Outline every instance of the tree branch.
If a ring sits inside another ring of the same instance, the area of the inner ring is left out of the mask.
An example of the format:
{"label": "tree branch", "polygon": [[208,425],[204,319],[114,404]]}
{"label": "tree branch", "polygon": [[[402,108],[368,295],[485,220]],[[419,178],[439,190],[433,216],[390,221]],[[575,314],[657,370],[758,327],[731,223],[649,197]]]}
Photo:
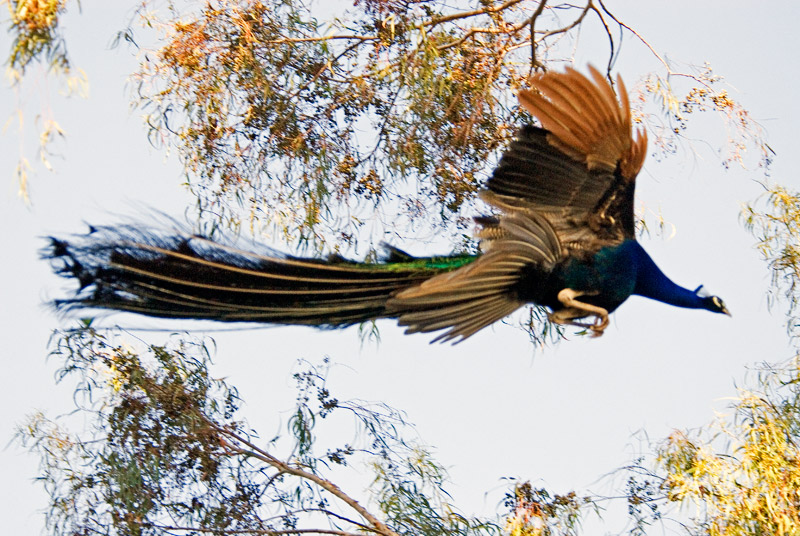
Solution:
{"label": "tree branch", "polygon": [[226,442],[225,446],[236,452],[258,458],[282,472],[296,476],[310,481],[329,492],[348,505],[366,520],[372,526],[374,531],[385,536],[400,536],[369,512],[354,499],[345,493],[333,483],[314,474],[298,468],[293,467],[263,450],[245,438],[234,432],[209,421],[209,425],[213,427],[218,431],[234,439],[238,442],[248,447],[251,452]]}
{"label": "tree branch", "polygon": [[333,40],[354,40],[363,42],[372,41],[380,39],[379,36],[360,35],[356,35],[338,35],[313,37],[291,38],[287,37],[279,39],[261,41],[265,44],[278,44],[295,43],[318,42]]}
{"label": "tree branch", "polygon": [[544,10],[546,4],[546,0],[541,0],[539,5],[527,23],[530,27],[531,55],[531,66],[529,72],[529,77],[537,67],[536,53],[537,43],[534,37],[535,35],[535,22]]}
{"label": "tree branch", "polygon": [[[592,5],[591,9],[595,12],[604,28],[609,41],[610,49],[610,53],[606,71],[606,75],[613,87],[614,81],[611,76],[611,69],[614,62],[615,52],[615,45],[614,40],[608,25],[605,20],[602,13],[598,10],[596,6]],[[602,0],[598,0],[603,10],[607,13],[609,12],[602,3]]]}
{"label": "tree branch", "polygon": [[601,1],[601,6],[609,17],[617,23],[621,27],[627,30],[637,38],[641,43],[645,45],[648,49],[666,69],[668,76],[676,76],[689,78],[699,83],[705,87],[711,88],[708,82],[699,77],[686,73],[675,71],[671,68],[669,64],[653,47],[649,42],[642,37],[639,33],[629,26],[618,19],[603,6]]}
{"label": "tree branch", "polygon": [[363,536],[363,533],[356,533],[332,529],[288,529],[282,530],[260,529],[227,529],[196,527],[188,527],[164,525],[147,524],[146,526],[168,531],[197,532],[203,533],[228,534],[253,534],[269,536],[276,536],[300,534],[315,534],[341,536]]}
{"label": "tree branch", "polygon": [[582,22],[589,10],[593,8],[593,4],[592,0],[590,0],[584,8],[578,18],[569,25],[558,29],[549,31],[542,33],[540,39],[544,39],[550,36],[558,34],[565,33],[579,25]]}
{"label": "tree branch", "polygon": [[490,6],[468,12],[454,14],[431,19],[431,20],[423,24],[423,26],[432,28],[439,24],[452,21],[471,17],[481,15],[500,12],[525,0],[509,0],[499,6]]}
{"label": "tree branch", "polygon": [[465,42],[469,38],[480,33],[512,36],[518,33],[523,28],[529,24],[529,19],[508,29],[485,28],[479,27],[471,28],[460,38],[449,43],[444,44],[437,47],[437,50],[441,51],[458,46]]}

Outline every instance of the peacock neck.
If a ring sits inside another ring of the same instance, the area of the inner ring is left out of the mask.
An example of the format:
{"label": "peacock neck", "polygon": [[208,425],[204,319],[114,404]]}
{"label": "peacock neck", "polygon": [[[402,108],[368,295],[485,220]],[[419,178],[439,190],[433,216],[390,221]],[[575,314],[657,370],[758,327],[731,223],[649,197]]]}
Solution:
{"label": "peacock neck", "polygon": [[651,258],[640,245],[636,242],[637,258],[637,273],[634,294],[642,296],[675,306],[687,308],[703,308],[703,299],[693,291],[682,287],[673,282],[659,269]]}

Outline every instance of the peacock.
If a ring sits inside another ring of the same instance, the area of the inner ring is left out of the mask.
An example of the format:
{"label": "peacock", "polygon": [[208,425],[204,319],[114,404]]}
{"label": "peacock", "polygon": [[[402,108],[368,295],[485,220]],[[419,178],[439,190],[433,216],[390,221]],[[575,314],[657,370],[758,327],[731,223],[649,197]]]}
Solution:
{"label": "peacock", "polygon": [[531,89],[519,92],[520,105],[538,119],[540,126],[525,125],[512,141],[479,195],[497,214],[475,217],[481,253],[415,257],[389,245],[381,262],[357,262],[340,257],[302,258],[270,251],[246,251],[199,236],[178,233],[166,234],[133,226],[91,228],[88,234],[69,240],[52,238],[45,254],[58,274],[78,280],[79,288],[73,297],[55,302],[60,309],[99,308],[133,312],[156,317],[204,319],[219,321],[341,327],[381,318],[393,318],[409,332],[440,332],[433,341],[460,342],[529,303],[547,307],[550,322],[581,327],[597,337],[604,333],[611,313],[633,294],[676,306],[731,315],[720,297],[681,287],[668,279],[636,240],[633,208],[636,176],[644,164],[648,136],[641,128],[634,135],[627,92],[621,78],[617,77],[618,98],[608,80],[590,65],[588,77],[569,67],[564,71],[535,73],[530,79]]}

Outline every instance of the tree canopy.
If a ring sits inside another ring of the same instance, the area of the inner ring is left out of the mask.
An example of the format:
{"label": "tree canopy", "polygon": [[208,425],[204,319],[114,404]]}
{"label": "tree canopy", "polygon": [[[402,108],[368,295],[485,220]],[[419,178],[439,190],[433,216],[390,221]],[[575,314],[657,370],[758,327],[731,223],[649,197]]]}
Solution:
{"label": "tree canopy", "polygon": [[[501,149],[525,120],[515,97],[533,71],[570,62],[571,47],[588,24],[597,27],[607,36],[607,72],[618,58],[622,34],[640,38],[601,3],[591,0],[582,5],[531,0],[475,1],[457,8],[441,0],[370,0],[320,4],[302,1],[218,0],[192,9],[172,0],[158,10],[145,1],[116,39],[142,48],[140,69],[131,75],[133,104],[143,112],[152,144],[177,149],[185,166],[187,182],[207,231],[244,224],[259,233],[278,234],[286,241],[336,248],[366,239],[368,244],[413,228],[417,241],[431,227],[450,236],[453,244],[461,243],[475,213],[475,195]],[[770,154],[758,124],[729,96],[709,66],[679,73],[664,62],[665,74],[654,73],[637,85],[636,121],[646,123],[655,136],[656,154],[673,152],[692,112],[714,110],[730,128],[729,146],[724,155],[724,162],[740,161],[748,148],[761,165],[768,165]],[[9,2],[15,38],[9,64],[19,78],[37,58],[71,81],[75,75],[58,23],[67,1]],[[657,112],[644,108],[648,96],[656,100]]]}

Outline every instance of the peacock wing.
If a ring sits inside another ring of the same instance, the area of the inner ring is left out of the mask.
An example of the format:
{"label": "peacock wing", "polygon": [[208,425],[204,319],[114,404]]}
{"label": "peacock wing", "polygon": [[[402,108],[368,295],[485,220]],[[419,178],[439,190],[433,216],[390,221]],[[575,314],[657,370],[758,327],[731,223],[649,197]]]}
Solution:
{"label": "peacock wing", "polygon": [[646,134],[641,129],[634,140],[627,92],[621,78],[617,79],[620,97],[618,101],[610,84],[600,72],[590,66],[592,80],[570,68],[563,73],[536,73],[530,80],[534,90],[522,90],[519,95],[520,103],[538,119],[543,128],[525,127],[504,155],[487,185],[488,190],[482,197],[495,206],[525,208],[573,218],[582,215],[595,233],[608,237],[630,238],[634,237],[633,202],[636,176],[643,165],[647,142]]}
{"label": "peacock wing", "polygon": [[454,271],[437,275],[415,286],[399,291],[387,302],[387,312],[398,319],[399,324],[407,327],[406,333],[444,331],[431,342],[453,340],[459,342],[510,314],[527,302],[518,295],[516,288],[523,273],[538,269],[545,277],[562,257],[560,242],[547,220],[539,215],[519,211],[507,214],[499,219],[487,218],[484,223],[489,232],[502,237],[491,241],[491,247],[473,262]]}

